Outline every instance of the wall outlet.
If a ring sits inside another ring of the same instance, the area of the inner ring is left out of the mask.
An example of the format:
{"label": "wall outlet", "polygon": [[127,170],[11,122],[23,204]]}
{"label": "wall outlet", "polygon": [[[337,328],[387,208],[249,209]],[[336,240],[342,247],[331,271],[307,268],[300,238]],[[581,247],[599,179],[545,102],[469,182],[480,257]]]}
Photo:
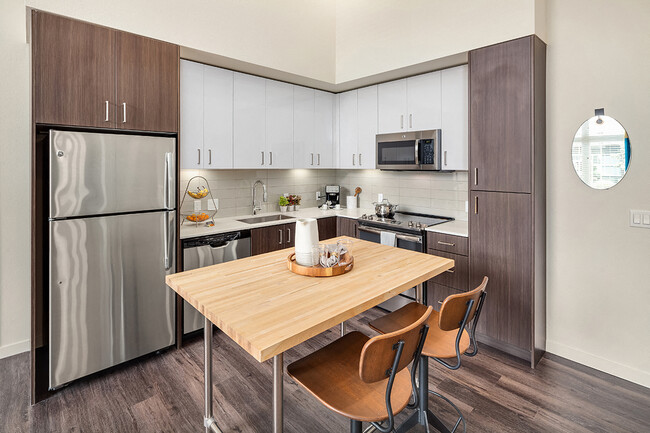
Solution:
{"label": "wall outlet", "polygon": [[468,213],[469,209],[468,201],[465,201],[465,213]]}
{"label": "wall outlet", "polygon": [[199,200],[195,200],[193,203],[194,212],[199,211],[202,209],[201,205],[201,201]]}
{"label": "wall outlet", "polygon": [[217,210],[218,208],[218,199],[214,199],[214,203],[213,200],[207,200],[208,210],[215,210],[215,205]]}
{"label": "wall outlet", "polygon": [[384,197],[383,198],[383,193],[378,193],[377,196],[377,202],[380,203],[382,202]]}
{"label": "wall outlet", "polygon": [[320,191],[316,191],[316,200],[320,200],[321,198],[321,193]]}
{"label": "wall outlet", "polygon": [[650,229],[650,211],[644,210],[630,210],[630,226],[633,227],[647,228]]}

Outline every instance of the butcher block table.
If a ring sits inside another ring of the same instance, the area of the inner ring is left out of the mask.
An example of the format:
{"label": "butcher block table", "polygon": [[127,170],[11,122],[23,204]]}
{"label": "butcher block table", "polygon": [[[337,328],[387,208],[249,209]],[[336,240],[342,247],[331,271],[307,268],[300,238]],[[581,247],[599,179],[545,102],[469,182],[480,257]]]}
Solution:
{"label": "butcher block table", "polygon": [[204,423],[206,431],[221,432],[212,414],[212,377],[211,368],[212,323],[261,363],[273,357],[273,432],[282,433],[283,421],[282,397],[283,393],[283,352],[339,324],[343,333],[345,321],[414,286],[418,286],[418,300],[422,300],[424,282],[454,267],[454,260],[347,237],[338,237],[321,242],[334,244],[339,239],[350,240],[354,266],[350,272],[339,276],[318,278],[293,274],[287,267],[287,257],[293,252],[291,248],[170,275],[165,280],[170,287],[205,316],[204,342],[205,346],[205,414]]}

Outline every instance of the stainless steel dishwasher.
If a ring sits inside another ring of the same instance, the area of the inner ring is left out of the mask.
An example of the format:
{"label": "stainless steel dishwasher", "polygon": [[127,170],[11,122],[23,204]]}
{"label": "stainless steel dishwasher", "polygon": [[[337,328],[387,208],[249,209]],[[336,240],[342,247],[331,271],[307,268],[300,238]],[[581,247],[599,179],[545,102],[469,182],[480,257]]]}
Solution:
{"label": "stainless steel dishwasher", "polygon": [[[250,231],[240,231],[230,233],[213,235],[183,240],[183,268],[185,271],[213,265],[251,256],[251,242]],[[184,320],[183,318],[184,335],[203,328],[204,320],[203,315],[188,303],[184,301]]]}

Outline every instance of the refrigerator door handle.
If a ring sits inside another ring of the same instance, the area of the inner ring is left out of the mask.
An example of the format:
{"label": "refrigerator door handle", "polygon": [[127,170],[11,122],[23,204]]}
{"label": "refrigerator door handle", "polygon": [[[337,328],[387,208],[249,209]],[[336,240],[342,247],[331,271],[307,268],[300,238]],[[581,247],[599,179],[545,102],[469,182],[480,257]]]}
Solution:
{"label": "refrigerator door handle", "polygon": [[164,204],[166,209],[171,209],[172,196],[173,184],[172,186],[173,176],[173,153],[167,152],[165,155],[165,165],[164,196]]}
{"label": "refrigerator door handle", "polygon": [[163,235],[164,257],[164,267],[166,271],[169,271],[171,267],[170,254],[170,243],[171,237],[169,232],[170,222],[170,212],[164,212],[164,226]]}

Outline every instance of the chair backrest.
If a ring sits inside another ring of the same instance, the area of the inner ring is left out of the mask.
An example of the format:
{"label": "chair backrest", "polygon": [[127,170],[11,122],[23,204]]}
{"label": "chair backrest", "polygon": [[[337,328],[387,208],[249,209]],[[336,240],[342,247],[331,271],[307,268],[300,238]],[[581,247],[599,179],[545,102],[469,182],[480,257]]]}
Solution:
{"label": "chair backrest", "polygon": [[466,323],[469,324],[474,318],[479,303],[479,299],[485,290],[488,281],[488,277],[484,277],[483,281],[478,287],[471,291],[463,293],[448,296],[444,301],[439,312],[439,328],[444,331],[452,331],[460,328],[466,313],[469,302],[474,301]]}
{"label": "chair backrest", "polygon": [[359,376],[365,383],[370,383],[385,379],[389,376],[395,359],[396,351],[399,340],[404,342],[402,353],[399,361],[396,373],[409,365],[414,358],[421,340],[423,330],[429,317],[432,312],[433,308],[429,307],[425,312],[417,321],[406,327],[391,333],[380,335],[372,338],[365,343],[361,353],[359,369]]}

